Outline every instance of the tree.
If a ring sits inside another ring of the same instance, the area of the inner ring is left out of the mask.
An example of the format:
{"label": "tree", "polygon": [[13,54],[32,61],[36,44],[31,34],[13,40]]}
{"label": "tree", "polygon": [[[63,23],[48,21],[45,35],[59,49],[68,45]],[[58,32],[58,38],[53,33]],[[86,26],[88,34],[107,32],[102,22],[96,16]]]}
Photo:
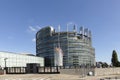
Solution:
{"label": "tree", "polygon": [[109,65],[105,62],[103,62],[102,65],[103,68],[107,68]]}
{"label": "tree", "polygon": [[120,66],[119,63],[117,54],[115,50],[113,50],[112,57],[111,61],[113,66],[115,67],[119,67]]}
{"label": "tree", "polygon": [[99,62],[99,65],[100,63],[102,68],[107,68],[109,65],[105,62]]}

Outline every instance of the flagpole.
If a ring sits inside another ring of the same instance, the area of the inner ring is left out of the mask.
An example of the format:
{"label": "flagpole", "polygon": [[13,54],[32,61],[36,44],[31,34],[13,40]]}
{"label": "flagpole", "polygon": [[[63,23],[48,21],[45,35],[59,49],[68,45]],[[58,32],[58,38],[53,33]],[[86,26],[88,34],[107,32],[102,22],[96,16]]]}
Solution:
{"label": "flagpole", "polygon": [[68,30],[68,23],[67,26],[67,51],[68,49],[67,54],[67,67],[69,64],[69,44],[68,33],[69,35]]}
{"label": "flagpole", "polygon": [[58,25],[58,46],[60,49],[60,38],[59,40],[60,32],[60,25]]}

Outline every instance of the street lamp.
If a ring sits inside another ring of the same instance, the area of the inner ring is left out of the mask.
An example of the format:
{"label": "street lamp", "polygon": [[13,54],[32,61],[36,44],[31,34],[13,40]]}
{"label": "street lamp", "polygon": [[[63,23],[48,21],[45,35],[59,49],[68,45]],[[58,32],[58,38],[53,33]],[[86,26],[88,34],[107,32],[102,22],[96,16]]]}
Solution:
{"label": "street lamp", "polygon": [[67,57],[68,57],[67,62],[68,62],[67,65],[68,67],[69,63],[69,46],[68,35],[68,23],[67,26],[67,50],[68,48]]}
{"label": "street lamp", "polygon": [[4,58],[5,66],[5,70],[6,68],[6,60],[9,58]]}

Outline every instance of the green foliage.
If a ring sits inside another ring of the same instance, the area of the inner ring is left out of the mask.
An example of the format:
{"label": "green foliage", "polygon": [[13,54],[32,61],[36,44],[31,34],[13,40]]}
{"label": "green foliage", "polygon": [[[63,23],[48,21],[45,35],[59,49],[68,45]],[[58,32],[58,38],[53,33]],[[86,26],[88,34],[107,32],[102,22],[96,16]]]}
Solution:
{"label": "green foliage", "polygon": [[113,50],[112,57],[111,61],[113,66],[116,67],[120,67],[120,62],[118,61],[118,57],[116,52],[117,51]]}
{"label": "green foliage", "polygon": [[81,37],[79,36],[76,37],[79,39],[81,39]]}
{"label": "green foliage", "polygon": [[102,64],[103,69],[104,68],[107,68],[108,66],[108,64],[106,62]]}
{"label": "green foliage", "polygon": [[105,62],[98,62],[100,63],[102,68],[107,68],[109,65]]}

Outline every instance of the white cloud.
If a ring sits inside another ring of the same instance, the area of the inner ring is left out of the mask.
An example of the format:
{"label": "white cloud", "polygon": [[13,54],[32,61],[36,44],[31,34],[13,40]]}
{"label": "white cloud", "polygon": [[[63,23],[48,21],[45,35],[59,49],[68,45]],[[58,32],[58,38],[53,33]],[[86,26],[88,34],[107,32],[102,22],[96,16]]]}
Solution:
{"label": "white cloud", "polygon": [[31,40],[34,42],[36,42],[36,39],[34,38]]}
{"label": "white cloud", "polygon": [[36,32],[41,29],[41,27],[37,25],[38,26],[30,26],[28,27],[30,32]]}
{"label": "white cloud", "polygon": [[30,26],[29,25],[29,30],[33,32],[36,32],[36,29],[34,27]]}
{"label": "white cloud", "polygon": [[[34,36],[35,37],[35,35],[37,32],[38,31],[42,28],[41,27],[37,25],[35,26],[28,26],[27,32],[30,33],[31,37]],[[31,38],[32,43],[33,42],[36,42],[36,40],[34,37],[33,39]]]}
{"label": "white cloud", "polygon": [[36,27],[39,31],[41,28],[41,27],[37,25]]}

